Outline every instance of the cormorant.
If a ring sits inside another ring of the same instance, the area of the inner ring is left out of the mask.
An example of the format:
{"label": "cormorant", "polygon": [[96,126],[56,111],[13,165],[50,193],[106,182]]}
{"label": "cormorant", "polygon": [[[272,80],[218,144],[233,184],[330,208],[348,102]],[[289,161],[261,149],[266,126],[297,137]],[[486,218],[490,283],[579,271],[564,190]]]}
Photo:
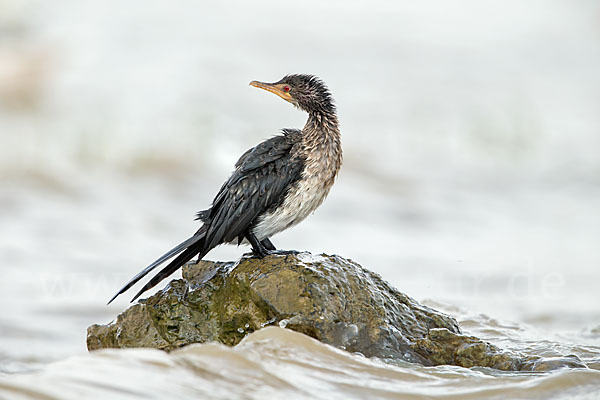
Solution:
{"label": "cormorant", "polygon": [[276,250],[269,238],[274,235],[302,221],[323,202],[335,180],[342,162],[342,151],[336,109],[327,86],[318,78],[311,75],[295,74],[289,75],[274,83],[251,81],[250,85],[273,93],[308,113],[308,119],[303,129],[283,129],[282,133],[263,142],[245,152],[235,164],[235,170],[216,195],[210,208],[197,213],[197,219],[203,223],[195,234],[166,253],[136,275],[116,293],[109,303],[157,267],[173,257],[177,256],[142,288],[131,301],[136,300],[141,294],[159,283],[197,255],[199,261],[212,249],[223,243],[241,243],[246,240],[250,243],[253,253],[262,258]]}

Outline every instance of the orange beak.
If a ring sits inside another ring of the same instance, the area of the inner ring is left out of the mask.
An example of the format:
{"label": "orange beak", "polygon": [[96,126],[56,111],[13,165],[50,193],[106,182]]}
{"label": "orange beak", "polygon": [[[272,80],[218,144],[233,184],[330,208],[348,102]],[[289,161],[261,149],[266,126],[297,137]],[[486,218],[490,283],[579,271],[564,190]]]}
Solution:
{"label": "orange beak", "polygon": [[266,90],[277,95],[288,102],[292,102],[292,98],[289,92],[284,91],[283,88],[286,84],[277,84],[267,83],[256,81],[251,81],[249,85]]}

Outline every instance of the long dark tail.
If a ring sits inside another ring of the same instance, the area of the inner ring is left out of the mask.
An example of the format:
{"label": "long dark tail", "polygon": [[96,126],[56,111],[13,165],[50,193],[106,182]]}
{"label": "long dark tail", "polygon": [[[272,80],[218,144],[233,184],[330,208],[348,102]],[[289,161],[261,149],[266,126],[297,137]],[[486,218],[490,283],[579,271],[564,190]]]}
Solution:
{"label": "long dark tail", "polygon": [[163,255],[128,281],[109,301],[107,304],[109,304],[118,296],[126,291],[141,279],[157,267],[169,259],[178,254],[170,263],[151,279],[135,296],[131,301],[135,301],[142,293],[158,284],[162,280],[170,275],[198,254],[201,259],[211,249],[205,249],[205,238],[206,230],[202,226],[193,236],[178,245]]}

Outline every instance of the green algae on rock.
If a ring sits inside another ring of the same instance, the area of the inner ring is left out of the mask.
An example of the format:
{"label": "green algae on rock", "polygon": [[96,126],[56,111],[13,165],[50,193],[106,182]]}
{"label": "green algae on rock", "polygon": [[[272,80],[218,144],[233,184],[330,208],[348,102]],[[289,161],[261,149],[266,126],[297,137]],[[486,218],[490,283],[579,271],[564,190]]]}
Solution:
{"label": "green algae on rock", "polygon": [[167,288],[131,307],[118,316],[117,320],[107,325],[93,325],[88,328],[87,345],[89,350],[104,348],[148,347],[170,350],[189,344],[215,341],[233,346],[239,343],[247,334],[266,326],[276,324],[305,334],[325,343],[370,357],[416,362],[426,365],[448,364],[469,367],[477,366],[508,370],[537,370],[536,364],[548,369],[550,364],[504,351],[477,338],[463,335],[455,319],[421,304],[390,286],[376,274],[347,259],[338,256],[314,255],[305,252],[285,255],[271,255],[263,259],[244,257],[237,263],[221,263],[206,261],[185,266],[183,270],[183,279],[171,281]]}

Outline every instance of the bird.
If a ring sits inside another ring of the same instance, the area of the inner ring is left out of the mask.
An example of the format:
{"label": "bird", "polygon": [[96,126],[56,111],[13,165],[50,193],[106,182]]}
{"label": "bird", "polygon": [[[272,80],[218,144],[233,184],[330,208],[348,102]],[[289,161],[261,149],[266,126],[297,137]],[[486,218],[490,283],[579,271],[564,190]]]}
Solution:
{"label": "bird", "polygon": [[209,208],[197,213],[195,218],[203,224],[193,235],[164,254],[133,277],[110,299],[109,304],[156,268],[172,258],[168,264],[141,288],[131,302],[197,256],[199,261],[212,249],[222,244],[250,244],[254,257],[263,258],[278,251],[271,241],[272,236],[301,222],[323,203],[336,179],[342,163],[341,137],[336,108],[331,92],[323,81],[314,75],[302,74],[290,74],[273,83],[253,81],[248,84],[275,94],[309,115],[303,129],[285,128],[278,134],[262,142],[245,152],[235,164],[235,169],[219,190]]}

